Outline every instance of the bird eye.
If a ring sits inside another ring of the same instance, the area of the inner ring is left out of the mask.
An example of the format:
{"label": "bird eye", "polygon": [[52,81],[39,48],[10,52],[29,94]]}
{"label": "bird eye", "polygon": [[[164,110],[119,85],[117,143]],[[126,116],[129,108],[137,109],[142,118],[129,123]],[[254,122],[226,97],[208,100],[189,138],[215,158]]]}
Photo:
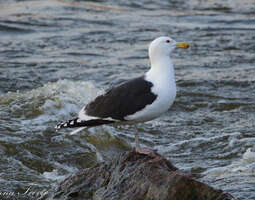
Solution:
{"label": "bird eye", "polygon": [[166,43],[170,43],[170,40],[166,40]]}

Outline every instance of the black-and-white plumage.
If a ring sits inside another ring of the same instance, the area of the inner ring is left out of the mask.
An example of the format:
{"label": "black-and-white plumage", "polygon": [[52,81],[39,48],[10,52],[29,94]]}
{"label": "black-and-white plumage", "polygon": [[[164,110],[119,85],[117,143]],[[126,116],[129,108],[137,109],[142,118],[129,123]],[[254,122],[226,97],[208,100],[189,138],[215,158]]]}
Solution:
{"label": "black-and-white plumage", "polygon": [[57,129],[64,128],[85,127],[84,126],[88,127],[95,126],[117,122],[124,122],[129,121],[124,118],[135,113],[143,109],[148,105],[152,104],[158,96],[150,91],[153,85],[151,82],[145,80],[143,76],[131,80],[111,89],[104,94],[97,97],[83,108],[80,112],[79,117],[60,124],[57,127]]}
{"label": "black-and-white plumage", "polygon": [[126,82],[123,84],[108,91],[106,94],[98,96],[95,100],[88,104],[83,110],[87,115],[102,118],[111,118],[117,120],[126,121],[125,117],[145,108],[148,105],[153,103],[158,96],[150,91],[153,85],[151,82],[145,80],[143,75],[142,77],[136,78]]}
{"label": "black-and-white plumage", "polygon": [[[159,37],[152,42],[149,47],[149,56],[151,64],[151,68],[145,75],[128,81],[118,86],[113,88],[104,94],[97,97],[80,111],[78,118],[60,124],[55,127],[58,129],[64,128],[85,127],[91,127],[105,124],[122,123],[133,124],[148,121],[158,117],[169,109],[173,103],[176,95],[176,87],[174,75],[174,70],[170,55],[173,49],[178,48],[188,48],[188,43],[177,43],[172,39],[168,37]],[[136,151],[143,152],[139,147],[137,134],[135,128]]]}

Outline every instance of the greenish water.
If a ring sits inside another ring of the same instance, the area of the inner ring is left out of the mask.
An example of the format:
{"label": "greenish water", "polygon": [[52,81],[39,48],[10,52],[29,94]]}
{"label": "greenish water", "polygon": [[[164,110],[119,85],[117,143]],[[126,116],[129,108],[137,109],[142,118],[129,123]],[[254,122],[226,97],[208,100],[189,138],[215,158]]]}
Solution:
{"label": "greenish water", "polygon": [[148,43],[158,36],[167,35],[178,41],[188,41],[192,47],[187,51],[177,50],[173,53],[178,93],[174,106],[162,117],[139,126],[139,134],[142,144],[156,149],[181,169],[203,174],[202,181],[231,193],[237,198],[251,200],[255,198],[255,160],[254,156],[255,148],[254,122],[255,116],[255,43],[255,4],[252,0],[236,1],[200,1],[196,0],[186,1],[105,1],[37,0],[25,1],[7,0],[0,2],[0,163],[0,181],[1,191],[23,193],[29,188],[37,192],[47,190],[72,173],[84,168],[89,167],[100,161],[108,159],[118,153],[132,148],[134,141],[132,127],[126,126],[109,127],[105,126],[90,129],[73,136],[67,134],[72,130],[54,131],[56,123],[75,117],[79,110],[94,97],[113,85],[140,75],[147,71],[149,66],[147,51]]}

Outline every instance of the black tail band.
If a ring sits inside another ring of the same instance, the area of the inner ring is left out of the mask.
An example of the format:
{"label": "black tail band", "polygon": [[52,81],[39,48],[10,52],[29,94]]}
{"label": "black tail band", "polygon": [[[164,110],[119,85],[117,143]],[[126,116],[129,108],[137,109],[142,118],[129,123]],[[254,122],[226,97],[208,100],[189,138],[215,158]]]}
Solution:
{"label": "black tail band", "polygon": [[85,121],[85,120],[83,121],[78,118],[76,118],[71,120],[70,120],[66,122],[58,124],[56,127],[56,129],[67,128],[84,127],[92,127],[101,125],[114,123],[115,121],[110,120],[96,119],[89,120]]}

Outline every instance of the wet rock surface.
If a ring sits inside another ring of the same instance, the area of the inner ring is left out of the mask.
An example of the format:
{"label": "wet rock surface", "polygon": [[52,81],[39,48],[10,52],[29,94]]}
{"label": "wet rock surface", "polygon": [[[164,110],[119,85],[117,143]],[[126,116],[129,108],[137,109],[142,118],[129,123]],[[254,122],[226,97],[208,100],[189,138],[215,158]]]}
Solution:
{"label": "wet rock surface", "polygon": [[221,190],[215,189],[203,183],[196,180],[190,175],[182,172],[163,157],[159,155],[153,158],[146,155],[138,154],[134,152],[125,152],[112,159],[112,160],[106,163],[100,163],[90,168],[85,169],[73,175],[72,175],[62,182],[50,198],[55,200],[88,199],[99,200],[103,199],[112,200],[151,200],[155,199],[160,200],[210,200],[226,200],[235,199],[230,195]]}

